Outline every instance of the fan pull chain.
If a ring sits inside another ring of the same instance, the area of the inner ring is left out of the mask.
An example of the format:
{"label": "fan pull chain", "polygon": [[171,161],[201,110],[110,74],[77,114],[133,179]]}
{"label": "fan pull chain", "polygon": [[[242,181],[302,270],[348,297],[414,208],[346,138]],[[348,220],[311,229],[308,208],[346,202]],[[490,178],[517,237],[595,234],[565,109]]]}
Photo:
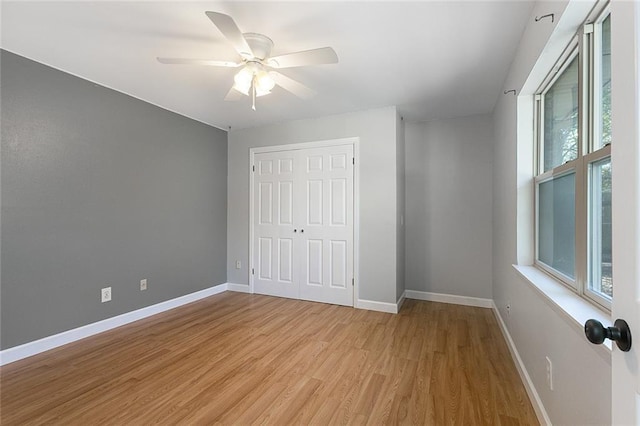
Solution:
{"label": "fan pull chain", "polygon": [[252,108],[255,112],[256,109],[255,104],[256,93],[256,89],[255,84],[256,76],[254,75],[252,79]]}

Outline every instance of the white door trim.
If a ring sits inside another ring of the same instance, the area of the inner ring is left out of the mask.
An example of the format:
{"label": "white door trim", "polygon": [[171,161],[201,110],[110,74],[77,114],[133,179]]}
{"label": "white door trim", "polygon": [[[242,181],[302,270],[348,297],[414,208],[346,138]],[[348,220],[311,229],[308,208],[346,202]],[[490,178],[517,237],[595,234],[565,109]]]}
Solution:
{"label": "white door trim", "polygon": [[344,145],[353,145],[355,162],[354,167],[354,189],[353,196],[354,200],[353,259],[354,289],[353,306],[356,307],[359,294],[359,238],[360,228],[359,224],[360,212],[359,206],[360,162],[360,141],[359,137],[349,137],[345,138],[290,144],[259,147],[252,147],[249,151],[249,178],[250,182],[249,199],[249,266],[248,271],[249,277],[249,292],[254,294],[254,276],[253,271],[255,270],[254,259],[254,185],[253,168],[255,164],[254,157],[258,153],[297,150]]}
{"label": "white door trim", "polygon": [[359,137],[350,137],[348,138],[344,138],[328,140],[317,141],[298,143],[267,146],[250,148],[250,152],[251,156],[256,153],[275,152],[280,151],[301,150],[299,149],[319,148],[331,146],[354,144],[352,145],[357,146],[359,143]]}

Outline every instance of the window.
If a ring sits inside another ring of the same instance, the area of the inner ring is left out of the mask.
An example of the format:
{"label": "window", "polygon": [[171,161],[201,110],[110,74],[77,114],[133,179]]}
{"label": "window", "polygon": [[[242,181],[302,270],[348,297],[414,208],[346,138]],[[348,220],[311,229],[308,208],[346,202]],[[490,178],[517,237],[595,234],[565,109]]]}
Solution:
{"label": "window", "polygon": [[538,187],[539,227],[539,260],[571,280],[575,280],[575,170],[560,177],[541,182]]}
{"label": "window", "polygon": [[576,56],[544,95],[543,144],[544,171],[550,170],[557,166],[564,164],[578,157],[578,59]]}
{"label": "window", "polygon": [[613,290],[611,238],[611,186],[612,170],[610,157],[611,131],[611,19],[606,9],[583,27],[535,96],[537,156],[537,174],[535,178],[536,210],[536,265],[551,274],[583,296],[606,308],[610,308]]}
{"label": "window", "polygon": [[609,157],[591,164],[589,174],[589,206],[588,210],[589,222],[589,255],[588,264],[589,268],[588,281],[588,290],[604,296],[610,299],[613,295],[611,243],[611,162]]}

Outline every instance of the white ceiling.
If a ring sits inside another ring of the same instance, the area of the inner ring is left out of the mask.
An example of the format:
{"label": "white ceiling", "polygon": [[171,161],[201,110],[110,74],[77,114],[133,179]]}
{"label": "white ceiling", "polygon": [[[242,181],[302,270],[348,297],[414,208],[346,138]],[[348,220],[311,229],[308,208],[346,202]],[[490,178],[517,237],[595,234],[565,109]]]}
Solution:
{"label": "white ceiling", "polygon": [[[502,94],[502,84],[531,10],[533,1],[503,1],[385,2],[266,2],[58,2],[2,1],[2,48],[221,128],[243,128],[295,119],[321,116],[393,105],[397,105],[408,121],[417,121],[455,117],[491,112],[498,96]],[[281,72],[315,89],[319,94],[310,100],[301,100],[279,88],[257,100],[257,111],[251,111],[249,98],[239,102],[224,102],[236,70],[204,66],[162,65],[155,60],[156,56],[237,60],[238,56],[205,14],[207,10],[223,12],[232,16],[242,31],[263,33],[275,41],[273,55],[326,46],[333,46],[339,57],[339,64],[288,69]]]}

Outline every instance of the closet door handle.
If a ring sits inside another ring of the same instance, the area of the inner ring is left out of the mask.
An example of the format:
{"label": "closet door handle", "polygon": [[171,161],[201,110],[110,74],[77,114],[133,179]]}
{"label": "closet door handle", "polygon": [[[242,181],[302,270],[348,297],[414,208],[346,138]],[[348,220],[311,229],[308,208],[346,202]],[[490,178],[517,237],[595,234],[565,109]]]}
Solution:
{"label": "closet door handle", "polygon": [[300,229],[302,230],[299,232],[304,233],[304,229]]}
{"label": "closet door handle", "polygon": [[293,232],[296,233],[297,233],[297,229],[294,229]]}

